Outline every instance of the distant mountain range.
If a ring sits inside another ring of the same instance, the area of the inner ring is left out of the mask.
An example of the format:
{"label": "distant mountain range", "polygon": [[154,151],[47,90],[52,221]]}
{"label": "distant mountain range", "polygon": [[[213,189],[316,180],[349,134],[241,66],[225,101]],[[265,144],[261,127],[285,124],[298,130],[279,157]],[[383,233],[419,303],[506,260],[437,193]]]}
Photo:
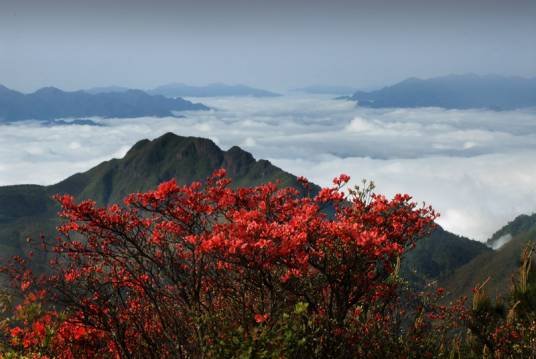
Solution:
{"label": "distant mountain range", "polygon": [[161,95],[169,97],[219,97],[234,96],[241,97],[245,96],[254,97],[276,97],[282,95],[265,90],[238,84],[236,85],[231,85],[219,83],[215,83],[204,86],[193,86],[180,83],[172,83],[166,85],[160,86],[148,91],[148,93]]}
{"label": "distant mountain range", "polygon": [[88,117],[123,118],[149,116],[161,117],[173,116],[175,111],[207,110],[208,107],[198,103],[193,103],[180,98],[172,99],[159,95],[151,95],[139,90],[129,90],[122,92],[112,92],[93,94],[82,91],[68,92],[52,87],[43,88],[29,94],[25,94],[12,90],[0,85],[0,122],[11,122],[30,119],[48,121],[64,118],[81,118]]}
{"label": "distant mountain range", "polygon": [[100,87],[95,87],[88,89],[82,90],[90,94],[113,93],[117,93],[126,92],[132,89],[130,89],[130,88],[118,86],[104,86]]}
{"label": "distant mountain range", "polygon": [[[128,193],[144,191],[155,188],[160,182],[175,178],[181,185],[204,179],[216,169],[224,167],[233,181],[233,186],[252,186],[271,181],[279,180],[282,186],[298,186],[297,178],[264,160],[255,160],[252,155],[236,146],[224,152],[209,139],[190,137],[182,137],[169,133],[152,141],[143,140],[134,145],[122,159],[114,159],[102,163],[86,172],[76,174],[53,186],[23,185],[0,187],[0,258],[22,253],[28,250],[25,238],[42,235],[53,236],[58,222],[56,215],[58,207],[50,198],[55,193],[70,193],[78,199],[95,199],[101,206],[120,202]],[[536,215],[532,215],[529,221],[522,219],[523,225],[518,225],[519,220],[515,220],[497,233],[501,235],[508,232],[513,236],[512,240],[495,252],[485,244],[455,235],[440,228],[434,231],[431,236],[420,241],[415,248],[404,257],[402,263],[402,275],[418,287],[430,281],[437,281],[455,294],[466,294],[475,281],[490,273],[497,278],[497,283],[502,285],[516,269],[521,247],[530,239],[534,239],[536,235]],[[39,268],[46,258],[38,256],[34,258],[34,267]]]}
{"label": "distant mountain range", "polygon": [[536,78],[506,77],[495,75],[482,76],[471,74],[464,75],[452,75],[427,79],[410,78],[391,86],[385,87],[379,90],[370,92],[358,91],[346,99],[356,101],[359,106],[378,108],[404,108],[427,107],[439,107],[449,109],[466,109],[479,108],[497,110],[510,110],[529,107],[536,107]]}
{"label": "distant mountain range", "polygon": [[293,91],[306,93],[311,94],[317,94],[338,95],[346,95],[351,94],[357,91],[357,89],[353,87],[346,86],[328,85],[313,85],[295,89]]}
{"label": "distant mountain range", "polygon": [[[219,83],[215,83],[203,86],[193,86],[181,83],[172,83],[160,86],[153,89],[145,90],[148,94],[159,95],[172,98],[181,97],[228,97],[232,96],[241,97],[273,97],[280,96],[282,95],[265,90],[238,84],[239,85],[231,85]],[[101,93],[111,93],[124,92],[129,90],[128,88],[117,86],[110,86],[108,87],[97,87],[85,90],[86,92],[94,94]]]}

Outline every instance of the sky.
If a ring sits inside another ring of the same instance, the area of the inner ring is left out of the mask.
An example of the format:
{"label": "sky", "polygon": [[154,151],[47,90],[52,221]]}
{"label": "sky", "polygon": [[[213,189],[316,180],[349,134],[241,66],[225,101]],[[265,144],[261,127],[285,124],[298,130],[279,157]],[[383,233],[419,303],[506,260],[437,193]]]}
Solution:
{"label": "sky", "polygon": [[0,125],[0,185],[27,183],[53,184],[77,172],[85,171],[103,161],[122,157],[132,145],[144,138],[152,139],[170,131],[179,135],[209,138],[224,150],[236,145],[252,153],[257,159],[263,158],[291,173],[305,176],[315,183],[327,186],[336,175],[346,173],[352,177],[352,184],[359,184],[362,178],[376,182],[378,192],[391,196],[397,193],[409,193],[416,201],[429,203],[442,214],[438,222],[449,231],[482,241],[518,215],[536,213],[536,109],[498,112],[482,110],[447,110],[436,108],[398,109],[370,109],[355,107],[354,102],[334,100],[328,96],[294,96],[262,99],[248,98],[195,99],[210,105],[214,110],[185,113],[186,118],[94,119],[100,126],[50,126],[30,121]]}
{"label": "sky", "polygon": [[149,88],[171,82],[202,84],[215,82],[242,83],[274,90],[281,90],[314,84],[346,85],[364,89],[375,88],[413,76],[425,78],[453,73],[491,73],[529,77],[536,76],[536,2],[532,0],[391,0],[332,0],[326,1],[304,0],[110,0],[0,0],[0,83],[13,89],[28,92],[44,86],[55,86],[69,90],[98,86],[117,85],[140,88]]}

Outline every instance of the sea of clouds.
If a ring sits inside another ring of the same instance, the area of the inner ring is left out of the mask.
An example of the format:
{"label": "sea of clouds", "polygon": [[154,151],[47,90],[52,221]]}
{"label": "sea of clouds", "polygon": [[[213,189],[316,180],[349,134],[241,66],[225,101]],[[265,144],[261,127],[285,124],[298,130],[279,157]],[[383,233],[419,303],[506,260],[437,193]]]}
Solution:
{"label": "sea of clouds", "polygon": [[182,118],[91,119],[101,126],[77,125],[49,125],[28,121],[0,126],[0,185],[27,183],[52,184],[76,172],[84,171],[105,160],[123,156],[130,147],[140,139],[157,137],[167,132],[209,138],[224,149],[237,145],[254,154],[255,158],[265,158],[291,173],[304,176],[321,185],[328,185],[334,176],[347,172],[356,184],[363,178],[375,181],[378,191],[390,196],[398,192],[411,193],[416,200],[430,203],[442,214],[439,223],[452,232],[484,241],[496,230],[521,213],[536,212],[536,110],[498,112],[483,110],[447,110],[436,108],[402,109],[374,109],[356,108],[352,102],[334,100],[324,96],[287,96],[266,99],[244,98],[194,99],[213,107],[212,111],[184,113]]}

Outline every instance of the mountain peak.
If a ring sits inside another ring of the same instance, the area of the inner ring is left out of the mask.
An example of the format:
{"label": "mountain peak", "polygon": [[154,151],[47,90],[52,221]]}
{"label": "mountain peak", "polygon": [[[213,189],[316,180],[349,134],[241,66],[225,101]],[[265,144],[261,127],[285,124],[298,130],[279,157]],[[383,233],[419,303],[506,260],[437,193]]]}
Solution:
{"label": "mountain peak", "polygon": [[205,138],[188,136],[188,137],[178,135],[171,132],[168,132],[152,141],[154,146],[163,147],[167,149],[173,150],[180,146],[186,146],[190,145],[195,147],[198,151],[202,152],[206,152],[221,153],[222,151],[212,140]]}
{"label": "mountain peak", "polygon": [[187,141],[185,140],[194,141],[209,142],[213,143],[213,141],[209,139],[205,138],[189,136],[181,136],[176,134],[172,132],[168,132],[156,138],[151,142],[160,143],[173,143]]}
{"label": "mountain peak", "polygon": [[63,93],[65,92],[60,89],[52,86],[47,86],[49,87],[44,87],[39,89],[32,94],[36,95],[40,94],[43,95],[58,94]]}
{"label": "mountain peak", "polygon": [[201,157],[208,159],[212,163],[221,161],[223,157],[223,152],[212,140],[204,138],[179,136],[171,132],[169,132],[151,141],[146,139],[138,142],[128,152],[124,159],[127,161],[137,161],[146,162],[147,166],[150,167],[158,163],[163,163],[167,162],[172,163],[183,160]]}
{"label": "mountain peak", "polygon": [[518,216],[513,220],[494,233],[490,239],[485,243],[490,247],[494,249],[498,249],[515,237],[521,233],[527,232],[536,227],[536,213],[531,215],[523,214]]}
{"label": "mountain peak", "polygon": [[281,181],[281,185],[297,185],[296,178],[288,173],[274,166],[270,162],[262,160],[257,161],[251,154],[236,146],[232,147],[227,151],[220,149],[211,139],[180,136],[170,132],[152,140],[143,140],[136,143],[127,153],[124,158],[105,162],[81,175],[86,179],[85,184],[78,197],[82,199],[91,198],[102,204],[120,202],[128,193],[144,191],[154,188],[160,183],[175,178],[179,184],[187,184],[192,182],[206,179],[216,170],[222,168],[226,169],[228,175],[232,180],[232,186],[251,186],[271,181]]}
{"label": "mountain peak", "polygon": [[[7,87],[1,84],[0,85],[0,100],[9,98],[13,98],[13,96],[17,97],[21,97],[23,96],[22,94]],[[1,114],[0,116],[1,118]]]}
{"label": "mountain peak", "polygon": [[480,75],[468,73],[470,74],[457,74],[425,79],[409,78],[401,82],[383,88],[379,90],[368,92],[358,91],[350,98],[357,102],[359,106],[378,108],[405,108],[428,107],[439,107],[447,109],[478,109],[511,110],[536,106],[536,80],[517,77],[507,77],[496,75]]}
{"label": "mountain peak", "polygon": [[203,86],[195,86],[179,83],[172,83],[166,85],[160,86],[149,91],[152,94],[157,94],[169,97],[208,97],[231,96],[242,96],[269,97],[278,96],[280,95],[266,90],[251,87],[244,85],[230,85],[222,83],[213,83]]}
{"label": "mountain peak", "polygon": [[222,165],[227,169],[229,173],[235,176],[242,176],[246,174],[249,168],[257,162],[254,158],[251,153],[243,150],[239,146],[234,146],[224,153],[224,161]]}
{"label": "mountain peak", "polygon": [[228,154],[234,156],[240,156],[244,155],[253,158],[253,157],[250,153],[235,145],[236,146],[233,146],[226,151],[227,153]]}

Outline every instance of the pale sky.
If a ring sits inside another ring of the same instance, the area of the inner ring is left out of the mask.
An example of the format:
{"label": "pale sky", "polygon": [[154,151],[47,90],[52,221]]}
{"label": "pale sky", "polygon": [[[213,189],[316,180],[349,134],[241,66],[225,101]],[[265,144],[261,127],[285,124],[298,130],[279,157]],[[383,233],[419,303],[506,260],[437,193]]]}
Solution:
{"label": "pale sky", "polygon": [[495,73],[505,75],[536,76],[536,2],[529,0],[455,0],[451,1],[425,0],[389,1],[383,0],[269,0],[145,0],[84,1],[76,0],[0,0],[0,84],[22,91],[32,91],[43,86],[56,86],[66,90],[109,85],[147,88],[170,82],[201,84],[216,82],[240,83],[277,90],[315,84],[347,85],[362,88],[382,86],[411,76],[430,77],[454,73]]}

